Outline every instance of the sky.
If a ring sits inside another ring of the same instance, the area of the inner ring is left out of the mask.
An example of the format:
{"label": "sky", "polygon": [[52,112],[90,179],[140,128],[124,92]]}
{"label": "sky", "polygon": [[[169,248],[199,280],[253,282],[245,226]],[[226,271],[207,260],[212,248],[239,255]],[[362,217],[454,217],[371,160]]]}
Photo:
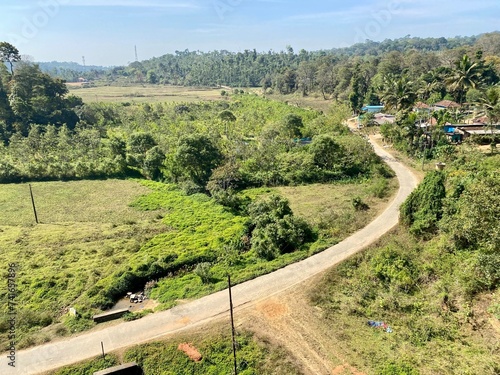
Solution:
{"label": "sky", "polygon": [[259,51],[281,51],[290,46],[297,52],[301,49],[312,50],[346,47],[367,40],[379,41],[404,37],[408,35],[415,37],[441,37],[468,36],[500,30],[500,4],[498,0],[359,0],[355,1],[285,0],[0,0],[0,41],[6,41],[16,46],[22,55],[32,56],[35,61],[70,61],[83,63],[83,55],[87,65],[116,66],[135,62],[135,47],[140,61],[185,49],[202,51],[225,50],[236,52],[255,49]]}

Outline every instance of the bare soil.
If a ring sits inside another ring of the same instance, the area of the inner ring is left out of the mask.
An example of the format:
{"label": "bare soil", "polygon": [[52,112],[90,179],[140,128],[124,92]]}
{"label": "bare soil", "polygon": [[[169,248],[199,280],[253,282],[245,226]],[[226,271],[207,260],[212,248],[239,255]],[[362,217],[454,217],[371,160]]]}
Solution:
{"label": "bare soil", "polygon": [[302,373],[306,375],[364,375],[364,373],[353,364],[347,362],[343,354],[341,340],[322,323],[321,312],[309,304],[308,291],[314,287],[318,278],[316,277],[295,288],[256,303],[253,307],[247,308],[236,314],[237,327],[254,332],[256,336],[286,350],[293,358]]}

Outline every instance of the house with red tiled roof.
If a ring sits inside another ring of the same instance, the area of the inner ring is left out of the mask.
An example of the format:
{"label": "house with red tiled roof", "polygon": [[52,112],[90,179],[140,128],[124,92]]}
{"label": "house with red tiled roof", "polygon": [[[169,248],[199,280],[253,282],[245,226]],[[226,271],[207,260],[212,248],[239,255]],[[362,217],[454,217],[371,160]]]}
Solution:
{"label": "house with red tiled roof", "polygon": [[430,106],[427,104],[423,102],[417,102],[414,106],[414,110],[426,110],[430,109]]}
{"label": "house with red tiled roof", "polygon": [[438,111],[439,110],[448,109],[459,108],[462,106],[461,105],[451,100],[443,100],[436,103],[431,106],[432,110]]}

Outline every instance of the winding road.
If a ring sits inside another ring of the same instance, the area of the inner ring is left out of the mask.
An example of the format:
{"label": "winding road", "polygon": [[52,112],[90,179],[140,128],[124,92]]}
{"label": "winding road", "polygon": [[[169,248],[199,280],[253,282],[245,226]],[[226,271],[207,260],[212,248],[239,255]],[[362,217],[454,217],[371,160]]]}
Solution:
{"label": "winding road", "polygon": [[[103,342],[105,350],[109,352],[155,339],[206,323],[218,317],[228,315],[228,292],[224,290],[165,311],[149,315],[139,320],[119,324],[99,330],[25,350],[16,352],[15,368],[8,365],[7,353],[1,354],[0,373],[7,375],[21,375],[38,374],[93,357],[101,355],[101,342]],[[387,232],[397,224],[400,205],[418,184],[418,178],[407,168],[374,142],[372,142],[375,150],[396,173],[400,186],[398,192],[384,212],[365,227],[338,244],[314,256],[271,273],[243,283],[233,287],[233,302],[236,310],[245,308],[296,285],[344,260],[372,243]]]}

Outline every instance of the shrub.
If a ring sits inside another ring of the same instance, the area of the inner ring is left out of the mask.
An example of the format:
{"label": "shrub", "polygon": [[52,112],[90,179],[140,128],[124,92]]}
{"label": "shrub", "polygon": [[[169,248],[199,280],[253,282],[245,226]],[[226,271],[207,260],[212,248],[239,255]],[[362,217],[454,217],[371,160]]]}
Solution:
{"label": "shrub", "polygon": [[249,211],[254,229],[252,235],[252,247],[258,255],[268,260],[273,259],[280,254],[291,252],[295,250],[312,238],[312,232],[308,224],[300,218],[294,217],[287,200],[277,195],[273,195],[267,200],[262,200],[252,203],[249,207]]}
{"label": "shrub", "polygon": [[402,224],[408,227],[411,233],[418,236],[433,233],[437,230],[437,224],[442,217],[443,207],[443,200],[446,194],[444,185],[445,175],[441,172],[435,171],[426,175],[422,182],[410,195],[402,205],[400,209],[400,220]]}
{"label": "shrub", "polygon": [[211,264],[207,262],[198,263],[194,271],[195,274],[199,277],[200,277],[201,281],[205,284],[210,282],[212,277],[211,268]]}
{"label": "shrub", "polygon": [[362,200],[359,196],[352,198],[352,204],[355,210],[358,211],[364,211],[369,209],[369,205],[362,201]]}
{"label": "shrub", "polygon": [[377,375],[419,375],[419,372],[410,365],[406,363],[402,362],[390,362],[381,366],[379,370],[377,371]]}
{"label": "shrub", "polygon": [[387,179],[383,178],[377,178],[371,189],[371,192],[374,197],[378,198],[382,198],[386,197],[388,191],[389,183]]}

